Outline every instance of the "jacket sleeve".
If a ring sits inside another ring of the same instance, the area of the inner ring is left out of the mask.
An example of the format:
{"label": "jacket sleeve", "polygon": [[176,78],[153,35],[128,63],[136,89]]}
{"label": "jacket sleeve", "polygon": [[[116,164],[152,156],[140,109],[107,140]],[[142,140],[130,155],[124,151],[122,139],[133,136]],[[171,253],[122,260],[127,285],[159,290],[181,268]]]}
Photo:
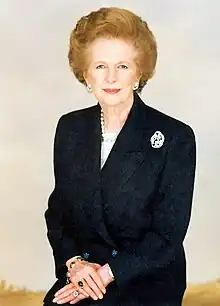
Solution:
{"label": "jacket sleeve", "polygon": [[156,274],[162,268],[175,259],[175,255],[182,244],[186,234],[190,219],[194,184],[196,160],[196,148],[195,137],[193,131],[189,126],[185,126],[177,135],[173,137],[168,145],[169,149],[167,150],[166,163],[162,175],[159,190],[158,202],[153,205],[152,212],[152,223],[151,230],[147,232],[142,240],[137,244],[131,248],[118,252],[117,256],[108,262],[115,278],[116,283],[120,288],[135,278],[143,275]]}
{"label": "jacket sleeve", "polygon": [[54,167],[55,185],[54,189],[49,198],[48,203],[48,207],[45,213],[45,217],[47,229],[47,236],[50,244],[52,248],[55,264],[55,274],[57,278],[61,278],[65,277],[65,273],[67,272],[66,261],[70,258],[80,253],[72,237],[68,236],[68,233],[66,228],[68,213],[67,208],[65,204],[65,198],[63,194],[63,190],[62,185],[65,184],[66,173],[65,172],[65,156],[67,149],[67,144],[66,140],[68,136],[67,125],[65,121],[64,116],[60,118],[57,126],[56,131],[54,143]]}

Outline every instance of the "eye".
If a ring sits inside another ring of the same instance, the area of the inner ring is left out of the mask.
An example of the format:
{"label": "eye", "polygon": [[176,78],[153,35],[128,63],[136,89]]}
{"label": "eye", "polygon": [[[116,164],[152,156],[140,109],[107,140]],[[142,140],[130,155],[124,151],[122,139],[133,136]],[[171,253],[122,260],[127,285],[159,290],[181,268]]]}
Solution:
{"label": "eye", "polygon": [[128,67],[127,66],[122,64],[123,65],[119,65],[122,66],[127,69]]}
{"label": "eye", "polygon": [[98,68],[102,66],[105,66],[101,64],[97,66],[96,69],[100,69]]}
{"label": "eye", "polygon": [[[125,65],[121,64],[120,66],[119,64],[119,67],[123,67],[123,68],[127,69],[129,68]],[[99,65],[95,68],[98,69],[102,67],[106,67],[102,64]]]}

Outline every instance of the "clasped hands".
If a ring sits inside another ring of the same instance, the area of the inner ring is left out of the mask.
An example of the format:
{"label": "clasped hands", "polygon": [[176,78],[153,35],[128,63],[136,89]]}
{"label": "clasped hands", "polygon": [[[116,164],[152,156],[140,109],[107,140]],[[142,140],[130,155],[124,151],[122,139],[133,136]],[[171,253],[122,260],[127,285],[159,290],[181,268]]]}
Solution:
{"label": "clasped hands", "polygon": [[[113,281],[112,277],[109,273],[109,268],[108,263],[102,266],[96,263],[92,263],[87,261],[78,261],[75,265],[69,272],[70,276],[69,277],[71,282],[56,292],[53,301],[54,303],[61,304],[67,303],[74,304],[78,302],[83,299],[91,297],[95,300],[99,298],[102,299],[104,294],[106,293],[106,289],[107,285]],[[78,281],[83,281],[84,286],[79,288]],[[78,296],[74,296],[73,293],[78,290]]]}

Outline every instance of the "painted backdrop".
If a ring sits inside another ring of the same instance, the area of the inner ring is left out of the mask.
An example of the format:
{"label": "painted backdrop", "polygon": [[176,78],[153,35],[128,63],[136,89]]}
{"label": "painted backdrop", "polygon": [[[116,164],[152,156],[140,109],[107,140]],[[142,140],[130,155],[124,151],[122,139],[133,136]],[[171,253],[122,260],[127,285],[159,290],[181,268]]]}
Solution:
{"label": "painted backdrop", "polygon": [[46,231],[43,214],[47,206],[47,199],[53,187],[52,151],[55,128],[59,117],[66,112],[91,105],[96,102],[83,86],[75,80],[68,67],[67,57],[69,33],[80,17],[101,6],[118,6],[130,9],[147,21],[155,34],[159,49],[159,57],[156,75],[144,90],[142,96],[146,103],[190,124],[196,133],[198,153],[198,161],[192,218],[185,243],[188,262],[188,282],[201,282],[220,277],[220,224],[219,220],[220,210],[219,181],[220,165],[219,117],[220,113],[219,93],[220,49],[220,29],[220,2],[216,0],[208,1],[199,0],[189,1],[159,0],[137,1],[125,0],[80,2],[76,0],[40,0],[36,1],[20,0],[2,0],[0,4],[0,125],[0,195],[1,203],[0,226],[0,279],[5,279],[10,283],[35,289],[47,289],[54,280],[52,254],[46,236]]}

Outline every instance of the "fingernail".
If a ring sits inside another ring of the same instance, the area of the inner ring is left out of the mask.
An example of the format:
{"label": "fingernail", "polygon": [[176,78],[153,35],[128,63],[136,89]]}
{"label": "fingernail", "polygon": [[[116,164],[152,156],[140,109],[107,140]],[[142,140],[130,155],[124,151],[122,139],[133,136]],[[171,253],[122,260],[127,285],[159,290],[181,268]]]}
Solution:
{"label": "fingernail", "polygon": [[103,295],[101,293],[99,296],[99,299],[102,299],[103,297]]}
{"label": "fingernail", "polygon": [[55,298],[51,301],[55,303],[56,303],[57,299]]}
{"label": "fingernail", "polygon": [[104,289],[102,291],[104,295],[106,293],[106,289]]}

